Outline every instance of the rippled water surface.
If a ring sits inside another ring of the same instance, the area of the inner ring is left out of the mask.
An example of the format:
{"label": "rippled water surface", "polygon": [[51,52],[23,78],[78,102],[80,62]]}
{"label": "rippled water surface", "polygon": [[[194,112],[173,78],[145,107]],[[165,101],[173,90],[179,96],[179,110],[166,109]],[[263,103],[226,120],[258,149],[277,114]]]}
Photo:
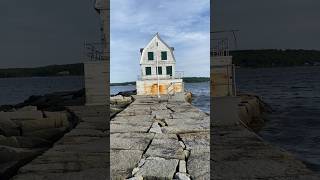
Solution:
{"label": "rippled water surface", "polygon": [[274,112],[269,116],[266,125],[260,133],[262,137],[271,143],[279,146],[293,153],[308,164],[310,168],[320,173],[320,67],[291,67],[289,68],[277,68],[255,69],[238,69],[236,75],[238,88],[242,92],[247,92],[254,93],[262,97],[264,101],[268,103],[272,107]]}
{"label": "rippled water surface", "polygon": [[[0,78],[0,91],[1,89],[0,98],[0,105],[9,104],[16,104],[22,102],[32,95],[42,95],[54,92],[78,90],[84,87],[84,81],[82,76],[67,76],[63,77],[38,77],[16,78]],[[185,88],[190,91],[194,94],[193,104],[197,107],[204,111],[209,113],[210,109],[209,86],[209,82],[205,82],[201,83],[186,83]],[[136,85],[128,85],[126,86],[111,86],[110,89],[111,94],[117,94],[118,92],[125,91],[134,90]]]}
{"label": "rippled water surface", "polygon": [[0,78],[0,105],[7,104],[16,104],[22,102],[32,95],[42,95],[54,92],[63,91],[69,91],[78,90],[84,87],[84,81],[82,76],[64,76],[62,77],[37,77],[15,78]]}

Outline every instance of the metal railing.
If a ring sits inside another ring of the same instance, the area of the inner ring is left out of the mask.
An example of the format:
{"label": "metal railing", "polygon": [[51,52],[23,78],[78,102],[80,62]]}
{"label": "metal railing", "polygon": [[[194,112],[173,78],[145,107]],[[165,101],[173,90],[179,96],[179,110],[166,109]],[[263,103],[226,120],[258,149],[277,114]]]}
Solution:
{"label": "metal railing", "polygon": [[229,50],[229,40],[226,38],[223,38],[219,39],[213,39],[213,48],[212,50],[213,56],[228,56],[230,55]]}
{"label": "metal railing", "polygon": [[[161,80],[176,79],[182,79],[184,75],[184,72],[182,71],[177,71],[176,70],[175,75],[159,75],[159,79]],[[138,75],[137,79],[140,80],[156,80],[158,79],[158,75],[154,75],[156,74],[152,75]]]}
{"label": "metal railing", "polygon": [[90,61],[96,61],[105,60],[105,58],[103,54],[103,45],[100,41],[100,43],[93,42],[93,43],[84,42],[83,55],[85,59],[85,60]]}

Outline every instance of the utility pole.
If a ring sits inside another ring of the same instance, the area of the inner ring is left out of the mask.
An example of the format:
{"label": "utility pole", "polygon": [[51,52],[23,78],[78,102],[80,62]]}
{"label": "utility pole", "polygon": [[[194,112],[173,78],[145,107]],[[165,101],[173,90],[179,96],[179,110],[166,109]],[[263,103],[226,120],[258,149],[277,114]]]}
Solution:
{"label": "utility pole", "polygon": [[[159,84],[160,86],[159,79],[159,69],[158,54],[158,43],[156,40],[156,46],[157,46],[155,54],[156,58],[156,64],[157,62],[156,69],[157,77],[157,81],[158,95],[158,100],[160,97],[160,89]],[[157,34],[158,36],[158,33]]]}

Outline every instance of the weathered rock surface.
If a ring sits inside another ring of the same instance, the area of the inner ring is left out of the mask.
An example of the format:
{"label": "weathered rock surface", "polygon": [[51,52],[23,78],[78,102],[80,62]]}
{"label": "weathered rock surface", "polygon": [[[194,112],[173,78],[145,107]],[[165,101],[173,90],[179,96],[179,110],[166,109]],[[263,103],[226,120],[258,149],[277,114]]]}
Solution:
{"label": "weathered rock surface", "polygon": [[162,134],[162,131],[160,126],[158,122],[154,122],[152,125],[151,129],[148,131],[151,133],[155,133]]}
{"label": "weathered rock surface", "polygon": [[184,173],[179,172],[175,174],[175,178],[178,180],[191,180],[190,177],[191,176],[185,173]]}
{"label": "weathered rock surface", "polygon": [[[106,125],[105,125],[108,118],[107,106],[91,106],[93,107],[80,106],[68,107],[80,120],[78,125],[70,132],[65,134],[63,138],[56,142],[53,147],[26,165],[19,169],[18,174],[12,178],[15,179],[21,179],[25,180],[32,179],[91,179],[97,179],[106,180],[109,169],[107,158],[109,151],[106,147],[108,146],[108,133]],[[27,135],[34,136],[36,132],[46,140],[48,131],[42,133],[35,131]],[[53,128],[57,130],[61,128]],[[65,131],[65,127],[61,130]],[[53,135],[55,130],[52,130]],[[137,157],[138,161],[141,159]],[[142,151],[137,150],[142,153]]]}
{"label": "weathered rock surface", "polygon": [[[293,179],[297,180],[318,179],[320,178],[313,172],[306,168],[306,166],[292,155],[265,142],[257,135],[245,127],[249,127],[244,123],[236,123],[240,121],[238,114],[238,105],[241,100],[234,97],[225,97],[223,98],[215,98],[212,102],[216,102],[212,107],[212,115],[211,134],[213,138],[211,142],[212,147],[214,147],[211,152],[211,171],[213,180],[246,179],[250,180],[259,179],[263,180],[276,179]],[[196,166],[188,171],[191,175],[193,173],[197,176],[203,176],[204,172],[195,170],[204,166],[199,164],[202,158],[206,156],[192,152],[192,149],[188,161],[193,162],[189,165]],[[252,106],[250,111],[254,109]],[[257,109],[253,111],[258,111]]]}
{"label": "weathered rock surface", "polygon": [[[0,112],[0,146],[3,146],[0,157],[1,155],[0,166],[4,168],[0,173],[0,179],[7,179],[15,173],[19,167],[20,167],[48,149],[54,142],[63,136],[65,132],[71,128],[72,119],[67,112],[51,112],[38,110],[37,106],[27,106],[22,108],[12,109],[6,112]],[[6,160],[5,158],[10,158]]]}
{"label": "weathered rock surface", "polygon": [[144,151],[136,150],[111,150],[110,157],[110,161],[112,162],[111,169],[112,178],[115,179],[124,179],[130,177],[132,171],[138,163],[142,156],[143,152]]}
{"label": "weathered rock surface", "polygon": [[132,102],[132,98],[130,97],[126,97],[121,95],[117,95],[115,96],[111,96],[110,99],[110,104],[119,105],[127,105],[131,103]]}
{"label": "weathered rock surface", "polygon": [[0,115],[0,134],[7,136],[19,136],[21,132],[20,133],[19,127],[15,122],[8,118],[2,117]]}
{"label": "weathered rock surface", "polygon": [[148,158],[145,163],[135,175],[136,176],[141,176],[144,178],[142,179],[150,180],[157,179],[162,180],[166,180],[173,179],[179,161],[176,159],[170,159],[168,160],[163,158],[159,158],[155,157],[157,158]]}
{"label": "weathered rock surface", "polygon": [[149,156],[154,157],[159,157],[167,159],[179,159],[184,160],[185,158],[183,151],[183,149],[180,145],[178,141],[176,139],[172,139],[168,138],[166,139],[153,139],[152,142],[147,150],[145,154],[148,158]]}
{"label": "weathered rock surface", "polygon": [[[115,116],[111,121],[110,131],[111,135],[111,151],[119,152],[115,155],[111,155],[111,167],[112,165],[111,179],[115,179],[123,177],[130,179],[172,179],[176,178],[185,179],[190,179],[189,171],[193,172],[194,168],[198,168],[198,165],[205,165],[204,172],[209,166],[209,154],[200,154],[200,152],[207,152],[209,149],[209,131],[210,123],[208,115],[197,109],[188,103],[166,99],[164,97],[159,101],[156,97],[140,96],[134,96],[135,101],[129,105],[126,109]],[[188,162],[189,154],[194,151],[201,155],[206,155],[207,159],[203,158],[201,164],[189,167]],[[119,163],[120,156],[126,157],[128,154],[124,153],[133,153],[137,156],[141,156],[135,163],[125,164]],[[201,139],[200,145],[195,142],[197,138]],[[185,145],[184,140],[188,140],[189,144]],[[132,150],[139,150],[139,154]],[[190,132],[194,133],[193,136],[189,135]],[[201,173],[199,176],[204,177]],[[197,151],[199,149],[204,151]]]}
{"label": "weathered rock surface", "polygon": [[113,133],[110,135],[110,139],[111,149],[128,150],[139,150],[144,151],[150,143],[154,136],[154,134],[150,133]]}

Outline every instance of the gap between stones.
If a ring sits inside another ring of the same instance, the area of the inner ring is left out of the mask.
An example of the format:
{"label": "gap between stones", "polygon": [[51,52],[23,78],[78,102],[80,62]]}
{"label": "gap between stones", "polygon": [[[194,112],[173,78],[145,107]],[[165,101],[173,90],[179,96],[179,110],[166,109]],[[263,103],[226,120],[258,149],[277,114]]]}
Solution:
{"label": "gap between stones", "polygon": [[[187,170],[188,164],[187,164],[191,151],[187,149],[187,147],[185,143],[182,139],[179,134],[174,134],[177,136],[178,140],[179,143],[183,150],[184,156],[184,160],[182,160],[178,159],[178,164],[175,171],[174,176],[172,179],[176,179],[178,180],[182,178],[181,176],[183,176],[183,179],[187,179],[191,180],[191,176],[188,173],[188,168]],[[143,152],[143,153],[137,165],[132,171],[130,177],[127,179],[133,179],[137,178],[138,179],[142,177],[136,177],[135,175],[139,170],[144,165],[146,160],[148,157],[145,156],[146,153],[150,147],[155,137],[153,137]],[[168,125],[168,123],[164,120],[166,119],[156,119],[156,114],[153,118],[153,122],[149,129],[148,129],[147,133],[151,133],[158,134],[154,132],[150,132],[150,131],[155,123],[161,128],[162,127],[169,126]],[[172,114],[176,112],[175,111],[167,105],[165,107],[169,110],[171,111],[170,116],[170,118],[173,118]],[[164,123],[164,126],[160,123],[160,122]],[[153,109],[152,111],[151,109],[151,115],[152,113]],[[180,167],[183,165],[184,165],[184,167]],[[183,161],[185,162],[180,162]]]}

